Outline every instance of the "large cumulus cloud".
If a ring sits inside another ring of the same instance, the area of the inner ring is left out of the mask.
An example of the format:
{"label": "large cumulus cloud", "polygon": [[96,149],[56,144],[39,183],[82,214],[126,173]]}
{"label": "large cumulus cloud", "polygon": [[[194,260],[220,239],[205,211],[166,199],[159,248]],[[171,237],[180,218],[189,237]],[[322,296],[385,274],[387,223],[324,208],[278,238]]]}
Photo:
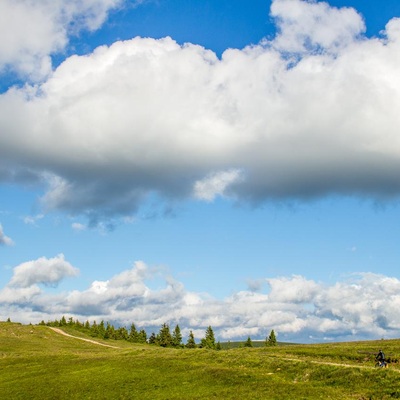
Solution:
{"label": "large cumulus cloud", "polygon": [[[27,323],[59,319],[62,315],[75,317],[82,321],[104,320],[127,327],[133,322],[139,327],[143,327],[150,331],[157,331],[162,323],[179,324],[185,335],[192,329],[199,339],[207,326],[212,325],[219,340],[245,339],[249,335],[254,339],[264,339],[272,328],[278,333],[280,340],[304,342],[316,342],[334,340],[376,339],[398,337],[400,333],[400,281],[396,278],[368,273],[350,276],[346,279],[329,285],[316,282],[300,276],[265,278],[269,290],[257,291],[243,290],[223,299],[216,299],[206,293],[189,291],[178,281],[161,269],[147,266],[143,261],[137,261],[130,270],[123,271],[105,281],[93,281],[86,290],[75,290],[52,295],[42,284],[53,284],[65,278],[76,276],[77,272],[61,255],[53,259],[40,259],[14,267],[14,274],[10,282],[0,290],[0,319],[10,318]],[[156,289],[150,289],[150,281],[155,278],[163,280],[164,284]]]}
{"label": "large cumulus cloud", "polygon": [[272,199],[306,199],[333,194],[370,196],[376,198],[397,197],[400,193],[399,156],[400,92],[400,20],[390,20],[381,38],[366,38],[363,19],[354,9],[330,7],[327,3],[298,0],[274,0],[270,10],[279,30],[276,37],[241,50],[229,49],[218,59],[213,52],[193,44],[179,45],[171,38],[158,39],[138,38],[97,48],[91,55],[69,57],[40,85],[12,88],[0,97],[0,179],[42,183],[47,189],[41,201],[44,209],[87,214],[95,224],[100,218],[132,214],[153,193],[169,199],[195,198],[210,201],[216,196],[232,196],[239,200],[257,202]]}

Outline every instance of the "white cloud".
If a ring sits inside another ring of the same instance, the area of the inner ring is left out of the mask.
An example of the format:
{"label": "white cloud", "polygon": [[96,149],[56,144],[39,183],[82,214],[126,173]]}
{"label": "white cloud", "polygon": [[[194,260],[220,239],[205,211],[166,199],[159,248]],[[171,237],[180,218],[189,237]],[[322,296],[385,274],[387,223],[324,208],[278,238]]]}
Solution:
{"label": "white cloud", "polygon": [[396,42],[398,42],[400,38],[400,18],[393,18],[393,19],[389,21],[385,28],[385,32],[387,37],[389,41]]}
{"label": "white cloud", "polygon": [[13,240],[9,237],[5,235],[1,223],[0,226],[0,247],[1,245],[12,246],[14,244]]}
{"label": "white cloud", "polygon": [[42,293],[41,289],[37,285],[33,285],[28,287],[15,287],[7,286],[3,288],[0,292],[0,303],[4,304],[18,304],[20,309],[15,310],[19,313],[24,307],[28,306],[28,309],[34,299]]}
{"label": "white cloud", "polygon": [[35,226],[37,221],[38,221],[44,218],[44,214],[37,214],[39,215],[31,216],[27,216],[23,217],[23,222],[28,225],[33,225]]}
{"label": "white cloud", "polygon": [[56,285],[63,279],[66,277],[73,277],[77,276],[79,271],[66,261],[63,254],[62,254],[50,259],[43,257],[36,260],[23,263],[14,268],[14,272],[10,284],[11,287],[27,288],[33,285],[39,284],[52,285]]}
{"label": "white cloud", "polygon": [[308,303],[312,301],[319,289],[318,284],[313,281],[308,280],[301,276],[294,276],[289,278],[276,278],[267,280],[271,288],[270,297],[277,303],[281,302],[304,303]]}
{"label": "white cloud", "polygon": [[[311,336],[313,341],[324,341],[328,336],[332,340],[354,340],[398,337],[400,333],[400,283],[399,279],[369,273],[352,276],[349,280],[327,285],[315,282],[300,276],[267,278],[271,290],[264,293],[242,291],[224,299],[216,299],[205,293],[188,292],[180,282],[164,275],[164,287],[152,290],[146,282],[160,277],[160,269],[150,268],[141,261],[136,262],[131,269],[121,272],[105,281],[94,281],[85,291],[74,290],[68,293],[50,294],[38,287],[38,283],[53,283],[69,276],[75,276],[76,270],[67,265],[57,270],[51,260],[41,259],[36,262],[37,269],[33,269],[32,263],[26,263],[14,269],[14,275],[9,284],[0,291],[0,320],[12,314],[13,320],[32,322],[60,318],[63,314],[82,320],[104,320],[127,326],[133,322],[139,327],[146,327],[149,331],[158,329],[162,323],[179,324],[183,332],[193,331],[200,335],[208,325],[212,326],[219,340],[245,339],[249,335],[254,340],[263,340],[273,328],[281,340],[307,342]],[[62,257],[58,257],[58,263],[66,263]],[[47,267],[52,264],[51,272]]]}
{"label": "white cloud", "polygon": [[86,225],[79,223],[72,223],[71,228],[72,226],[72,229],[79,232],[79,231],[83,231],[87,229]]}
{"label": "white cloud", "polygon": [[280,32],[272,44],[278,49],[289,52],[306,52],[321,49],[325,51],[336,51],[351,44],[366,30],[362,17],[357,13],[355,9],[346,7],[340,8],[332,7],[326,2],[305,1],[291,0],[273,0],[271,7],[271,16],[276,19],[277,26]]}
{"label": "white cloud", "polygon": [[39,1],[23,0],[2,0],[0,4],[0,72],[7,67],[23,75],[29,75],[34,79],[40,78],[48,74],[51,70],[51,62],[50,55],[63,50],[68,44],[68,36],[72,34],[78,34],[80,30],[84,29],[92,31],[100,27],[105,20],[109,10],[121,4],[123,0],[87,0],[83,1],[75,0],[43,0]]}
{"label": "white cloud", "polygon": [[216,196],[223,196],[229,186],[241,180],[242,180],[242,175],[240,170],[230,170],[226,171],[222,171],[211,174],[205,178],[196,182],[194,186],[194,196],[199,199],[203,200],[210,201],[214,200]]}
{"label": "white cloud", "polygon": [[48,188],[42,199],[43,209],[87,215],[91,227],[116,216],[133,216],[145,200],[154,194],[170,201],[192,197],[210,201],[217,196],[231,196],[239,200],[258,202],[273,199],[308,199],[331,194],[368,196],[377,199],[399,197],[400,179],[396,172],[400,165],[400,141],[396,126],[400,126],[399,21],[395,18],[387,24],[386,36],[370,39],[360,36],[364,29],[363,19],[352,9],[330,7],[326,3],[295,0],[274,0],[271,11],[281,29],[277,37],[242,50],[228,49],[219,60],[213,52],[192,44],[180,46],[170,38],[156,40],[139,38],[100,47],[89,55],[68,57],[42,85],[12,89],[0,96],[0,131],[8,133],[0,137],[0,178],[6,180],[27,179],[26,170],[34,183],[41,181]]}

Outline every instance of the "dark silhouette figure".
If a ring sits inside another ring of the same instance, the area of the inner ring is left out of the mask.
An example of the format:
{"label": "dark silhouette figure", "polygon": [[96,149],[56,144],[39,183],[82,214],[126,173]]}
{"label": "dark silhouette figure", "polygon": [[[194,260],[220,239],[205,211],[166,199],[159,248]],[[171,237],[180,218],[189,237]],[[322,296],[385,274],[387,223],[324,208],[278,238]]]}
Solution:
{"label": "dark silhouette figure", "polygon": [[380,367],[386,367],[387,364],[385,360],[385,356],[382,350],[379,350],[378,355],[377,353],[376,359]]}

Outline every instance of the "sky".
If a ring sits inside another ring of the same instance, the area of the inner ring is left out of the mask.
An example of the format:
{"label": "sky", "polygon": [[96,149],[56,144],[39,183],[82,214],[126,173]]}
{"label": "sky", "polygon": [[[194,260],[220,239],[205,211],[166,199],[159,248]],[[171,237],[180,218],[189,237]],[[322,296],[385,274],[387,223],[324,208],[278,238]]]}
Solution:
{"label": "sky", "polygon": [[304,0],[87,0],[3,0],[0,4],[0,320],[35,323],[71,316],[82,321],[108,321],[119,326],[134,325],[156,333],[162,324],[179,325],[185,337],[191,329],[199,341],[208,325],[213,327],[217,340],[264,340],[273,328],[280,341],[307,343],[400,337],[400,226],[399,222],[400,168],[400,3],[396,0],[333,0],[329,2]]}

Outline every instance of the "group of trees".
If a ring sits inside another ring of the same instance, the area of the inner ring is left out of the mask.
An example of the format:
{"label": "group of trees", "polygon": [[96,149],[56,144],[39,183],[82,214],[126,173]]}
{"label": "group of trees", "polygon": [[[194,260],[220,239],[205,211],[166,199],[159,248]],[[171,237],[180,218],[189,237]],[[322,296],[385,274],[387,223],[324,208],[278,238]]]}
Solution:
{"label": "group of trees", "polygon": [[59,320],[51,321],[46,324],[43,320],[39,325],[44,325],[58,327],[65,327],[67,326],[83,332],[93,337],[104,339],[125,340],[135,343],[147,343],[147,334],[145,330],[137,330],[134,324],[132,324],[129,331],[125,327],[115,328],[112,324],[102,321],[98,324],[95,320],[91,325],[87,320],[84,324],[78,320],[74,320],[71,316],[67,321],[64,316]]}
{"label": "group of trees", "polygon": [[[277,345],[277,341],[276,336],[274,330],[272,330],[269,335],[269,336],[266,337],[265,342],[265,346],[269,347],[270,346],[275,346]],[[247,347],[253,347],[253,344],[251,339],[250,336],[249,336],[242,346]]]}
{"label": "group of trees", "polygon": [[[70,327],[85,333],[91,336],[103,339],[124,340],[134,343],[146,343],[163,347],[184,348],[203,348],[220,350],[221,346],[220,341],[216,342],[213,330],[211,326],[206,329],[204,338],[201,339],[199,344],[196,344],[194,333],[190,331],[185,345],[183,339],[179,325],[176,325],[172,332],[168,324],[164,323],[157,334],[153,332],[149,337],[144,329],[138,330],[133,322],[129,329],[122,327],[116,328],[108,322],[101,321],[100,323],[93,322],[91,325],[89,321],[83,323],[70,317],[68,320],[63,316],[60,320],[50,321],[46,323],[42,320],[39,325],[44,325],[56,327]],[[274,329],[266,339],[265,344],[268,346],[274,346],[277,344]],[[252,343],[249,336],[244,345],[246,347],[252,347]]]}
{"label": "group of trees", "polygon": [[192,331],[190,331],[186,344],[183,344],[183,339],[179,325],[176,325],[172,332],[169,325],[165,323],[162,325],[160,330],[157,334],[153,332],[149,337],[144,329],[138,330],[133,322],[129,330],[124,327],[116,328],[108,322],[101,321],[99,324],[95,321],[91,324],[87,321],[83,323],[70,317],[68,320],[63,316],[60,320],[50,321],[46,323],[42,320],[39,325],[44,325],[56,327],[70,327],[85,333],[93,337],[104,339],[125,340],[134,343],[146,343],[156,345],[163,347],[188,348],[194,348],[199,347],[203,348],[216,349],[220,349],[220,344],[215,342],[214,334],[211,325],[206,329],[205,336],[197,346],[194,335]]}
{"label": "group of trees", "polygon": [[178,348],[183,347],[182,336],[179,325],[176,325],[172,333],[168,324],[164,323],[161,328],[158,334],[152,333],[148,339],[148,343],[158,345],[162,347],[173,347]]}

